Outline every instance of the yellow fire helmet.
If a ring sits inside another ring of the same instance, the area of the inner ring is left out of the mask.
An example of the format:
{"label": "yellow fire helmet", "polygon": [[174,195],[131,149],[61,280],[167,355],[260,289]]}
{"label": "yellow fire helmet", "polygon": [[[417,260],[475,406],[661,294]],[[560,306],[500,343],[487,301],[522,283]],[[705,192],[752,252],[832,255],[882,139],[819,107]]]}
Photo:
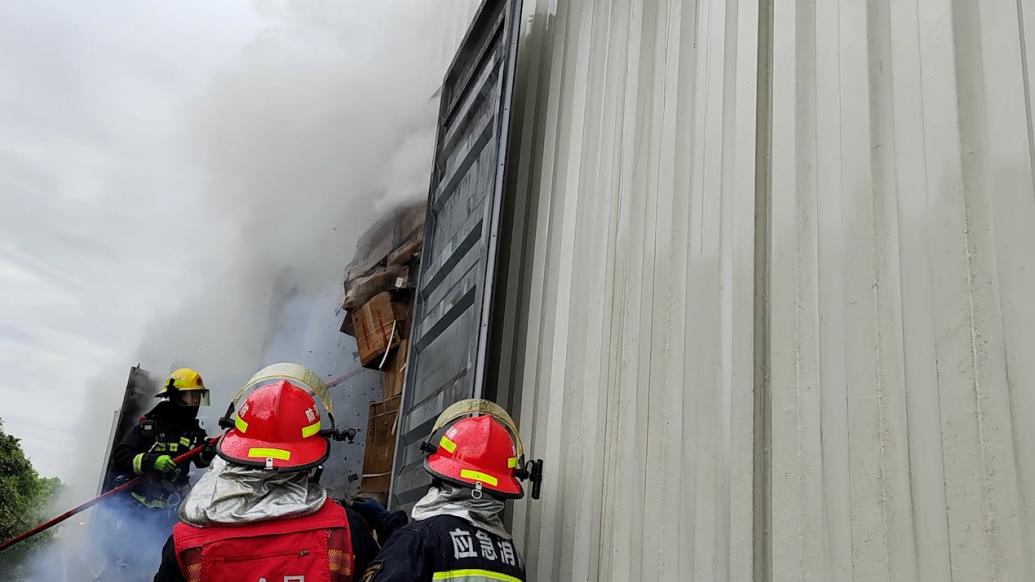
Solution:
{"label": "yellow fire helmet", "polygon": [[207,406],[209,403],[209,391],[205,386],[202,377],[196,370],[189,368],[180,368],[173,371],[164,382],[162,391],[155,395],[158,397],[167,398],[172,398],[177,392],[200,392],[200,404]]}

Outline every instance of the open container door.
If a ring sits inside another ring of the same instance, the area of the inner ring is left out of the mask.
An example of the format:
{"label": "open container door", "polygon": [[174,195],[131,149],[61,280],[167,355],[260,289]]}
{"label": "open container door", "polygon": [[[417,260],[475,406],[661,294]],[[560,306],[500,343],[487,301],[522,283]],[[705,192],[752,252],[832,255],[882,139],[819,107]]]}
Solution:
{"label": "open container door", "polygon": [[156,404],[155,394],[160,390],[159,382],[146,370],[142,369],[139,364],[131,368],[120,408],[115,411],[106,452],[103,464],[104,470],[102,474],[98,494],[104,493],[116,485],[115,481],[120,473],[114,469],[112,458],[114,450],[136,425],[142,416]]}
{"label": "open container door", "polygon": [[485,369],[507,145],[520,27],[521,0],[484,0],[446,75],[443,83],[422,256],[414,310],[404,396],[400,411],[389,504],[394,508],[409,509],[425,492],[431,478],[423,471],[420,447],[442,409],[459,400],[483,395]]}

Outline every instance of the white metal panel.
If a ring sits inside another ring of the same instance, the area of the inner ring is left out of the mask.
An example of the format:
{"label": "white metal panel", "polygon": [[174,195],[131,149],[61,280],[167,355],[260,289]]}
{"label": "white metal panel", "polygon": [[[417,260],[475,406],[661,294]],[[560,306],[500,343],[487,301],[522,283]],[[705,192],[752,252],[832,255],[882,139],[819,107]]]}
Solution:
{"label": "white metal panel", "polygon": [[524,286],[507,309],[522,314],[513,322],[518,354],[503,372],[519,385],[520,420],[532,451],[546,457],[548,469],[541,502],[519,503],[514,521],[535,580],[750,580],[752,575],[752,477],[753,279],[756,2],[569,2],[534,4],[525,49],[524,101],[516,109],[525,121],[514,177],[517,212],[527,214],[526,229],[510,234],[523,242],[512,251]]}
{"label": "white metal panel", "polygon": [[772,422],[773,571],[777,578],[880,580],[1035,580],[1032,554],[1032,440],[1023,411],[1031,409],[1030,364],[1023,355],[1035,348],[1030,331],[1035,214],[1022,32],[1017,2],[881,1],[877,2],[781,0],[774,5],[773,160],[770,319]]}
{"label": "white metal panel", "polygon": [[[1029,0],[771,0],[528,1],[512,153],[510,230],[499,377],[533,453],[547,460],[542,501],[518,503],[513,520],[534,580],[1035,580],[1035,425],[1035,302],[1035,216],[1030,79],[1035,7]],[[767,10],[772,9],[772,46],[767,44]]]}

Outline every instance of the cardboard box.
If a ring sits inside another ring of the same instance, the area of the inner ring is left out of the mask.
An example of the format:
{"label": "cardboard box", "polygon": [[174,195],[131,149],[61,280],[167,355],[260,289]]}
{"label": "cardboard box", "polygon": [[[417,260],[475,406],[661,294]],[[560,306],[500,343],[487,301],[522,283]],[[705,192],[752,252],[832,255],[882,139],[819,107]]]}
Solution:
{"label": "cardboard box", "polygon": [[360,237],[352,260],[347,270],[346,280],[368,273],[377,266],[385,264],[388,256],[411,240],[421,240],[423,236],[423,227],[427,211],[426,201],[422,199],[404,207],[397,208],[379,220]]}
{"label": "cardboard box", "polygon": [[343,319],[342,323],[339,329],[344,334],[355,337],[355,330],[353,321],[351,313],[346,312]]}
{"label": "cardboard box", "polygon": [[402,341],[406,324],[404,310],[398,309],[389,292],[382,292],[372,298],[351,316],[361,365],[370,368],[379,368],[385,353],[398,346]]}
{"label": "cardboard box", "polygon": [[404,339],[389,357],[382,371],[382,399],[387,400],[402,394],[405,381],[405,375],[409,341]]}
{"label": "cardboard box", "polygon": [[364,304],[371,300],[375,295],[386,291],[409,288],[410,284],[409,269],[405,266],[396,265],[383,269],[378,269],[374,273],[351,280],[346,281],[344,292],[340,304],[342,308],[351,311],[356,311]]}
{"label": "cardboard box", "polygon": [[364,479],[368,475],[391,473],[396,437],[396,423],[401,397],[396,397],[382,401],[370,403],[363,466]]}
{"label": "cardboard box", "polygon": [[423,241],[417,237],[404,243],[389,254],[387,261],[388,265],[405,265],[413,261],[422,248]]}
{"label": "cardboard box", "polygon": [[414,296],[413,291],[393,291],[391,294],[393,301],[393,308],[396,315],[400,322],[399,331],[402,338],[407,339],[409,338],[411,318]]}

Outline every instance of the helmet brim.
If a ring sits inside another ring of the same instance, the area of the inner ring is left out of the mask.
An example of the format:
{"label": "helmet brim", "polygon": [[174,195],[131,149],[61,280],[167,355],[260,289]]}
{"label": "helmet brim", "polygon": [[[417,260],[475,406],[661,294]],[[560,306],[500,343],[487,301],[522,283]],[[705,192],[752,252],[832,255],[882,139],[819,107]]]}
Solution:
{"label": "helmet brim", "polygon": [[496,486],[489,482],[462,476],[464,471],[484,472],[484,470],[473,465],[437,454],[433,454],[425,458],[423,465],[426,471],[433,476],[455,485],[472,488],[480,481],[483,489],[505,498],[521,498],[524,494],[521,484],[513,474],[504,475],[485,473],[487,475],[497,480]]}
{"label": "helmet brim", "polygon": [[315,438],[287,443],[272,443],[248,437],[235,430],[231,430],[223,435],[217,444],[217,454],[225,460],[242,465],[267,468],[267,459],[272,459],[272,468],[276,470],[293,471],[310,469],[323,464],[329,456],[330,445],[326,438]]}
{"label": "helmet brim", "polygon": [[175,388],[171,390],[167,388],[156,394],[155,395],[156,398],[171,398],[178,392],[188,393],[189,392],[200,392],[201,397],[200,399],[199,406],[210,406],[210,391],[206,388],[201,388],[195,388],[177,389]]}

